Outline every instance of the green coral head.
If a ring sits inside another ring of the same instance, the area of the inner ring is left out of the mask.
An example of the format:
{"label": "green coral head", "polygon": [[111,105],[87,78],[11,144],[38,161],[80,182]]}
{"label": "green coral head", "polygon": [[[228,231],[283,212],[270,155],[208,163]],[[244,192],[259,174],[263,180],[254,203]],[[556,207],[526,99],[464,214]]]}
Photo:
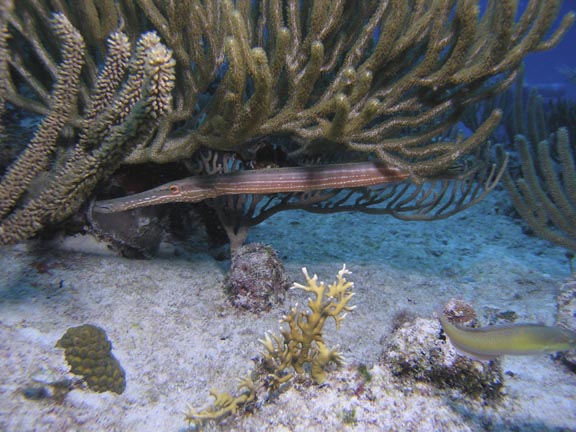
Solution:
{"label": "green coral head", "polygon": [[111,391],[120,394],[126,389],[125,371],[111,352],[112,345],[102,328],[89,324],[69,328],[56,344],[56,347],[64,349],[65,357],[71,368],[72,373],[83,377],[90,389],[97,392]]}

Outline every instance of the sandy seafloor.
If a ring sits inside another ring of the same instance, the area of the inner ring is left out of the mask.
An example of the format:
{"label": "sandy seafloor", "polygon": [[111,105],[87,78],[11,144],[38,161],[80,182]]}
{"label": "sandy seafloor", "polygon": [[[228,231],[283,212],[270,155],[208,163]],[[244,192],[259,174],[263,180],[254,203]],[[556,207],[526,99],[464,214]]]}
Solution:
{"label": "sandy seafloor", "polygon": [[[302,266],[330,283],[344,262],[353,273],[356,310],[348,316],[337,333],[330,323],[325,336],[330,345],[340,345],[349,365],[340,370],[330,370],[327,384],[319,388],[306,380],[297,382],[271,402],[252,413],[230,418],[219,427],[223,430],[334,431],[356,430],[433,431],[505,430],[517,431],[576,430],[576,376],[547,355],[504,358],[506,396],[497,405],[465,400],[455,392],[439,391],[429,384],[399,385],[379,361],[395,313],[404,308],[427,318],[444,301],[454,296],[471,302],[482,317],[491,311],[516,311],[520,321],[554,323],[557,289],[570,277],[565,250],[523,233],[521,222],[500,214],[507,205],[504,192],[496,192],[482,203],[447,220],[427,223],[398,221],[392,218],[354,213],[318,215],[298,211],[279,213],[251,231],[250,240],[275,246],[293,281],[303,282]],[[29,243],[1,249],[0,263],[0,431],[185,431],[184,412],[188,404],[199,408],[210,402],[209,389],[234,391],[237,377],[249,373],[260,350],[258,341],[267,330],[277,330],[279,318],[295,303],[303,304],[306,297],[300,290],[290,290],[283,305],[259,315],[238,311],[229,304],[221,287],[229,264],[212,258],[202,237],[185,245],[164,244],[160,256],[151,260],[130,260],[119,257],[88,236],[57,240],[49,244]],[[20,391],[38,381],[70,377],[62,351],[54,345],[68,328],[86,323],[102,326],[113,343],[113,353],[127,372],[127,389],[122,395],[94,393],[84,388],[72,390],[63,401],[25,399]],[[368,364],[373,378],[364,393],[354,395],[360,381],[356,369],[359,363]],[[355,411],[356,424],[345,423],[344,414]],[[219,428],[208,424],[207,430]]]}

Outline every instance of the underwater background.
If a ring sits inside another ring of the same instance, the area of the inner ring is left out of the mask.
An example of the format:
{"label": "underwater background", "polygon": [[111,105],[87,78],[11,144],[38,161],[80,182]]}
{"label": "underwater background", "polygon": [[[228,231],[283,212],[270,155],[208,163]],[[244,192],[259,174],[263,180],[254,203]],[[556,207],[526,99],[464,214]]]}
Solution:
{"label": "underwater background", "polygon": [[[560,88],[563,90],[558,94],[553,97],[564,97],[572,99],[576,97],[574,86],[567,84],[566,77],[561,71],[564,67],[573,68],[576,61],[574,51],[574,41],[576,41],[576,30],[573,26],[556,48],[548,52],[544,52],[528,56],[525,61],[526,75],[526,85],[540,87],[541,83],[552,88]],[[575,9],[576,3],[572,0],[563,2],[561,15]]]}
{"label": "underwater background", "polygon": [[[143,255],[124,257],[110,239],[93,229],[78,228],[85,220],[65,224],[66,230],[0,248],[0,431],[184,431],[188,430],[275,431],[576,431],[576,363],[574,357],[543,353],[532,356],[505,356],[493,362],[473,361],[453,350],[436,316],[448,302],[462,301],[456,314],[473,309],[479,326],[530,322],[575,327],[576,287],[572,250],[539,237],[515,211],[506,187],[499,183],[481,201],[445,219],[426,221],[408,220],[363,212],[314,213],[301,210],[279,211],[250,228],[245,243],[270,246],[260,254],[236,265],[245,272],[230,273],[234,263],[227,244],[217,244],[204,218],[189,215],[172,231],[165,229],[154,246]],[[298,320],[309,321],[318,314],[311,304],[318,299],[301,268],[330,285],[345,264],[354,294],[346,304],[340,296],[330,302],[355,307],[330,314],[312,339],[328,346],[330,353],[321,383],[312,357],[287,385],[275,387],[289,373],[275,363],[283,355],[266,351],[266,335],[279,335]],[[574,25],[554,49],[526,56],[523,85],[527,94],[534,87],[547,103],[576,100],[576,60],[576,29]],[[230,297],[232,278],[263,279],[266,290],[275,283],[303,286],[266,293],[266,301],[255,308],[252,299]],[[19,127],[33,131],[38,127],[38,116],[18,113]],[[575,0],[564,1],[559,17],[576,10]],[[242,386],[248,377],[259,385],[253,390]],[[257,397],[246,403],[242,396],[253,392]],[[202,415],[218,419],[203,422]]]}

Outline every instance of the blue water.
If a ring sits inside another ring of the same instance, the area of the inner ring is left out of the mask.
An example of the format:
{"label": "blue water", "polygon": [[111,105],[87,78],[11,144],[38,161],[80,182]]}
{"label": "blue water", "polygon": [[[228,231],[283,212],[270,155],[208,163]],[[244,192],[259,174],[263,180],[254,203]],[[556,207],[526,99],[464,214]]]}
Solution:
{"label": "blue water", "polygon": [[[527,85],[541,87],[543,90],[557,87],[559,96],[567,98],[576,98],[576,84],[568,82],[567,77],[560,72],[560,68],[568,67],[576,70],[576,26],[573,26],[557,47],[552,50],[538,53],[534,53],[528,56],[525,61],[525,81]],[[576,0],[565,0],[562,6],[560,17],[571,11],[576,12]]]}

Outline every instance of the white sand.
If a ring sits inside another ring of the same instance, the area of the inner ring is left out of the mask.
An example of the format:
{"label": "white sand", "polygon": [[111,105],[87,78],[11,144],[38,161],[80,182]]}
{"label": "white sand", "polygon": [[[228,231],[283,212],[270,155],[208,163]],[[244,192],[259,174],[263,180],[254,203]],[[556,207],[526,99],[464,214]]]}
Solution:
{"label": "white sand", "polygon": [[[283,305],[259,316],[236,310],[228,304],[221,287],[229,262],[215,262],[201,239],[174,252],[174,246],[166,245],[158,258],[151,260],[129,260],[117,257],[89,237],[80,237],[43,245],[33,243],[0,249],[0,431],[182,431],[187,427],[182,413],[188,404],[199,408],[210,402],[209,389],[234,391],[236,378],[249,372],[260,349],[258,341],[266,330],[278,329],[278,320],[294,303],[304,304],[305,294],[291,289]],[[348,316],[337,334],[330,325],[325,339],[343,351],[350,366],[330,373],[327,385],[318,387],[303,379],[257,412],[227,419],[222,428],[226,430],[392,430],[405,431],[428,430],[576,430],[576,376],[546,356],[504,359],[504,368],[515,376],[506,376],[506,397],[497,406],[484,406],[422,384],[403,387],[394,382],[384,365],[377,365],[395,312],[405,309],[426,317],[451,296],[470,301],[483,317],[492,311],[516,311],[520,321],[554,323],[556,291],[570,274],[563,250],[522,233],[520,223],[498,214],[506,195],[496,193],[483,203],[448,220],[429,223],[402,222],[392,218],[354,214],[316,215],[300,212],[282,212],[254,229],[248,239],[273,245],[283,260],[292,279],[302,283],[301,266],[330,283],[344,262],[353,273],[356,310]],[[53,347],[67,328],[87,323],[103,327],[114,345],[113,353],[127,372],[127,389],[122,395],[93,393],[85,389],[72,390],[61,404],[51,400],[34,401],[24,398],[20,391],[38,380],[50,381],[70,377],[62,350]],[[355,394],[360,381],[355,369],[360,362],[372,367],[373,380],[362,394]],[[355,411],[356,426],[345,425],[344,414]],[[49,273],[38,272],[44,262]]]}

